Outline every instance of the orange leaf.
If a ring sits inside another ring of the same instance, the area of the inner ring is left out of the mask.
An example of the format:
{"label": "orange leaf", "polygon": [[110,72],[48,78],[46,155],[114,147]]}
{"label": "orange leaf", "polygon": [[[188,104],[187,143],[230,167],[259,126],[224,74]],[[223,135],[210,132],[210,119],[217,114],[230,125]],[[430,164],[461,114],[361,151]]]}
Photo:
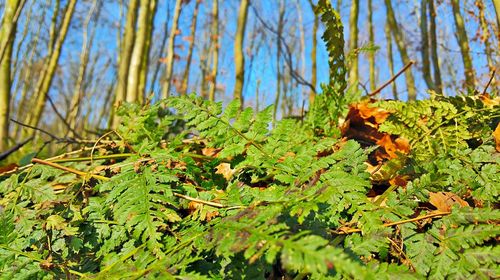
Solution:
{"label": "orange leaf", "polygon": [[455,194],[450,192],[439,192],[435,193],[430,191],[429,196],[429,203],[430,203],[437,208],[437,210],[445,212],[449,212],[451,209],[453,205],[460,205],[462,208],[470,205],[465,201]]}
{"label": "orange leaf", "polygon": [[377,141],[376,144],[384,148],[386,152],[390,157],[391,158],[397,158],[398,156],[397,152],[401,153],[406,154],[409,152],[409,143],[406,139],[402,138],[397,138],[394,142],[392,138],[389,134],[385,134],[382,138]]}
{"label": "orange leaf", "polygon": [[499,152],[500,152],[500,123],[499,123],[496,128],[494,132],[493,131],[493,136],[495,140],[496,146],[496,151]]}

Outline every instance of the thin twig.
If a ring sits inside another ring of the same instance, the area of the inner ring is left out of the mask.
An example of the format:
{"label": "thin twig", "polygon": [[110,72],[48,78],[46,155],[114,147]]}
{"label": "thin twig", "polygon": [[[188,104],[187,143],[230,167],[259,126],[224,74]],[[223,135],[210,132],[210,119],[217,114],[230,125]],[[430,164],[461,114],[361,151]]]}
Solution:
{"label": "thin twig", "polygon": [[122,154],[115,154],[98,156],[90,157],[85,157],[69,158],[65,158],[59,159],[51,160],[49,161],[55,163],[72,162],[78,162],[95,160],[112,159],[118,159],[127,158],[132,156],[136,154],[130,153],[124,153]]}
{"label": "thin twig", "polygon": [[65,171],[75,174],[82,177],[91,177],[96,179],[105,181],[109,180],[109,178],[104,176],[88,173],[84,172],[55,163],[40,159],[36,158],[33,158],[31,162],[36,163],[42,164],[56,168]]}
{"label": "thin twig", "polygon": [[9,149],[4,152],[0,153],[0,161],[4,160],[6,158],[11,154],[18,150],[29,142],[35,137],[32,136],[30,137],[19,143],[18,143]]}
{"label": "thin twig", "polygon": [[412,60],[407,64],[396,74],[387,81],[382,85],[372,92],[368,94],[369,97],[373,96],[377,94],[390,84],[403,73],[416,62]]}
{"label": "thin twig", "polygon": [[488,82],[483,91],[482,95],[485,95],[487,91],[487,90],[495,76],[496,70],[497,69],[493,69],[491,73],[490,78]]}
{"label": "thin twig", "polygon": [[47,100],[51,106],[53,110],[58,117],[63,123],[77,138],[81,138],[81,137],[75,130],[75,129],[70,126],[70,125],[62,115],[57,109],[55,105],[55,104],[50,96],[51,95],[47,95]]}
{"label": "thin twig", "polygon": [[315,85],[313,85],[302,77],[293,67],[293,61],[291,51],[289,45],[285,41],[282,35],[278,31],[274,29],[268,24],[266,22],[260,15],[257,10],[255,6],[250,5],[255,14],[257,18],[265,28],[279,37],[282,44],[278,46],[283,52],[284,60],[287,65],[289,69],[289,73],[299,84],[304,85],[310,88],[313,92],[317,92],[316,91]]}
{"label": "thin twig", "polygon": [[185,195],[177,193],[173,193],[174,196],[178,197],[195,202],[211,206],[218,208],[225,208],[228,206],[222,205],[224,204],[208,201],[207,201],[195,198]]}
{"label": "thin twig", "polygon": [[[393,226],[407,223],[414,222],[421,220],[438,216],[443,216],[451,214],[451,212],[444,212],[438,211],[440,212],[436,212],[429,214],[410,219],[394,222],[383,224],[384,227],[389,227]],[[341,229],[336,232],[338,234],[348,234],[360,232],[363,230],[354,228],[355,229]]]}
{"label": "thin twig", "polygon": [[36,127],[26,124],[20,122],[16,120],[11,118],[10,120],[15,123],[21,126],[26,127],[32,129],[36,131],[39,131],[49,136],[53,139],[55,139],[58,141],[63,141],[63,139],[47,131],[40,128]]}

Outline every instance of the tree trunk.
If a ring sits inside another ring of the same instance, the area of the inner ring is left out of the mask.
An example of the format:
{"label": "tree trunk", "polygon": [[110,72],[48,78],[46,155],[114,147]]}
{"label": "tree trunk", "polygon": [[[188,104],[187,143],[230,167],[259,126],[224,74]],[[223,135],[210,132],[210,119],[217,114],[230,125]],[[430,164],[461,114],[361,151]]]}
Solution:
{"label": "tree trunk", "polygon": [[485,16],[485,5],[483,1],[481,0],[476,0],[475,5],[478,9],[478,15],[482,33],[480,37],[482,42],[484,42],[485,47],[485,51],[488,64],[488,69],[489,67],[490,72],[494,70],[495,62],[492,56],[492,50],[489,39],[490,39],[490,35],[489,26]]}
{"label": "tree trunk", "polygon": [[126,102],[136,102],[140,100],[144,93],[139,92],[139,85],[141,69],[143,60],[146,51],[146,43],[148,35],[148,26],[153,23],[149,23],[150,15],[149,17],[150,5],[151,0],[140,0],[140,4],[139,13],[137,21],[137,28],[135,32],[135,39],[133,45],[133,50],[131,55],[129,68],[128,73],[126,92]]}
{"label": "tree trunk", "polygon": [[242,107],[243,105],[243,98],[242,94],[244,82],[244,60],[243,45],[248,12],[249,0],[241,0],[238,14],[236,35],[235,36],[234,50],[235,72],[236,79],[234,89],[233,95],[235,99],[239,99]]}
{"label": "tree trunk", "polygon": [[[83,97],[84,92],[83,85],[89,59],[90,52],[90,48],[92,45],[95,34],[96,27],[94,27],[91,33],[90,38],[88,38],[88,30],[90,22],[96,10],[101,8],[97,6],[97,0],[94,0],[87,16],[83,25],[83,32],[82,49],[80,55],[80,65],[71,103],[69,109],[70,107],[66,120],[70,128],[72,128],[73,137],[76,136],[74,133],[80,108],[80,104]],[[99,10],[96,17],[96,21],[99,14]]]}
{"label": "tree trunk", "polygon": [[196,0],[196,1],[193,13],[192,18],[190,29],[189,46],[187,57],[186,66],[183,74],[181,90],[181,95],[185,95],[187,93],[189,74],[191,64],[192,60],[192,54],[193,52],[195,39],[197,22],[198,15],[198,11],[201,0]]}
{"label": "tree trunk", "polygon": [[52,53],[56,39],[57,35],[56,33],[57,25],[57,19],[59,14],[60,6],[60,0],[56,0],[53,12],[51,19],[51,24],[49,30],[49,38],[48,49],[48,53]]}
{"label": "tree trunk", "polygon": [[[156,14],[157,8],[157,0],[151,0],[149,7],[148,20],[149,24],[147,26],[147,36],[145,44],[145,49],[143,52],[142,62],[140,70],[139,84],[138,91],[140,92],[138,101],[140,104],[144,104],[146,98],[146,94],[151,94],[152,91],[149,93],[146,92],[147,78],[148,74],[151,46],[152,38],[154,30],[154,22]],[[163,42],[161,46],[164,46]],[[155,82],[152,80],[152,84]]]}
{"label": "tree trunk", "polygon": [[349,25],[349,51],[351,55],[350,60],[349,85],[351,87],[356,86],[359,80],[358,71],[358,66],[359,62],[358,57],[358,28],[359,4],[359,0],[352,0],[350,12]]}
{"label": "tree trunk", "polygon": [[473,87],[475,84],[475,76],[471,57],[470,56],[470,49],[468,41],[468,37],[466,31],[463,18],[460,12],[459,0],[451,0],[452,7],[456,30],[455,34],[460,48],[464,69],[465,78],[465,82],[466,86]]}
{"label": "tree trunk", "polygon": [[52,81],[56,71],[63,44],[65,40],[75,8],[77,0],[69,0],[67,5],[61,25],[59,29],[59,35],[58,35],[53,48],[53,52],[49,53],[49,58],[42,75],[44,75],[39,78],[34,94],[36,98],[36,102],[33,114],[29,117],[28,124],[32,126],[37,126],[44,110],[47,97]]}
{"label": "tree trunk", "polygon": [[427,19],[427,0],[423,0],[421,3],[421,20],[420,24],[421,38],[421,44],[422,68],[423,76],[428,88],[430,89],[434,89],[434,85],[431,76],[429,50],[430,49],[428,32]]}
{"label": "tree trunk", "polygon": [[0,29],[0,46],[4,49],[4,53],[0,61],[0,152],[4,151],[7,147],[8,143],[9,129],[10,100],[12,83],[11,76],[11,62],[13,46],[17,24],[15,17],[16,13],[21,6],[21,0],[7,0],[5,4],[3,17]]}
{"label": "tree trunk", "polygon": [[[317,83],[317,35],[319,23],[319,18],[316,12],[315,13],[315,8],[316,8],[312,1],[313,0],[309,0],[310,5],[312,10],[314,14],[314,20],[312,34],[312,38],[311,61],[311,83],[316,89]],[[310,105],[311,107],[314,102],[315,96],[316,94],[314,90],[311,90],[309,94],[309,107]]]}
{"label": "tree trunk", "polygon": [[492,0],[495,12],[497,24],[497,38],[500,42],[500,0]]}
{"label": "tree trunk", "polygon": [[217,84],[218,63],[219,55],[219,50],[220,46],[219,39],[219,24],[218,19],[219,15],[218,8],[218,0],[213,0],[212,13],[212,32],[211,36],[213,52],[212,54],[213,60],[210,78],[211,78],[211,82],[209,88],[209,100],[213,101],[215,100],[215,96]]}
{"label": "tree trunk", "polygon": [[[370,89],[373,92],[376,88],[375,63],[375,51],[370,51],[368,54],[369,69]],[[368,23],[369,41],[371,46],[374,47],[375,45],[375,39],[373,23],[373,9],[372,0],[368,0]]]}
{"label": "tree trunk", "polygon": [[176,0],[176,4],[174,10],[173,19],[167,45],[167,56],[165,60],[166,66],[164,81],[164,85],[162,89],[162,97],[163,99],[167,98],[170,94],[171,81],[172,77],[173,68],[174,60],[174,48],[175,38],[177,34],[178,30],[178,23],[182,5],[183,0]]}
{"label": "tree trunk", "polygon": [[169,24],[170,16],[169,2],[167,2],[165,15],[166,19],[166,21],[164,25],[163,35],[161,39],[161,43],[159,49],[158,56],[156,60],[155,65],[152,76],[150,86],[150,92],[154,92],[157,79],[160,72],[160,70],[162,63],[161,59],[162,57],[163,52],[167,43],[168,36],[168,32],[166,31]]}
{"label": "tree trunk", "polygon": [[139,0],[131,0],[129,3],[124,30],[124,34],[121,43],[121,49],[119,55],[119,60],[116,90],[114,100],[113,111],[111,115],[111,127],[115,128],[119,125],[120,119],[113,113],[121,103],[127,99],[127,83],[129,72],[130,62],[134,46],[135,30]]}
{"label": "tree trunk", "polygon": [[[393,55],[392,40],[391,29],[388,21],[387,19],[384,28],[386,39],[388,64],[390,76],[393,77],[394,75],[394,68]],[[397,90],[397,86],[396,82],[392,82],[391,85],[393,97],[394,101],[399,99]]]}
{"label": "tree trunk", "polygon": [[[281,94],[281,86],[283,78],[280,66],[281,52],[281,46],[282,42],[281,41],[282,37],[284,20],[285,10],[285,4],[281,0],[279,10],[279,15],[277,31],[277,57],[276,61],[277,73],[277,83],[276,92],[273,111],[273,124],[276,122],[277,112]],[[284,114],[284,110],[281,112]],[[284,100],[283,103],[284,105]]]}
{"label": "tree trunk", "polygon": [[[392,6],[391,0],[385,0],[386,9],[387,13],[387,20],[399,51],[403,64],[407,65],[410,61],[407,51],[406,47],[406,43],[403,37],[401,30],[398,26],[394,13]],[[408,69],[405,73],[406,82],[408,93],[408,100],[416,100],[416,90],[415,86],[414,79],[411,69]]]}
{"label": "tree trunk", "polygon": [[437,50],[438,49],[437,42],[437,30],[435,16],[436,18],[436,13],[434,4],[434,0],[427,0],[429,5],[430,41],[431,56],[433,68],[434,76],[434,88],[438,93],[442,93],[443,91],[439,61]]}

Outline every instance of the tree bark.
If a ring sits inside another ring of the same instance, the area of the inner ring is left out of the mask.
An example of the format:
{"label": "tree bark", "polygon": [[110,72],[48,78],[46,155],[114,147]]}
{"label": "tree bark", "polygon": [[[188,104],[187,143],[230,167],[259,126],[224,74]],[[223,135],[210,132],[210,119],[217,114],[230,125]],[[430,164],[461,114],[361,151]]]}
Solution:
{"label": "tree bark", "polygon": [[499,41],[500,41],[500,0],[492,0],[495,12],[497,24],[497,34],[496,34]]}
{"label": "tree bark", "polygon": [[349,25],[349,51],[351,55],[350,60],[349,83],[349,87],[356,86],[359,80],[358,71],[359,60],[358,59],[358,28],[359,6],[359,0],[352,0],[350,12]]}
{"label": "tree bark", "polygon": [[430,57],[429,52],[430,46],[429,41],[427,19],[427,0],[423,0],[421,3],[421,17],[420,22],[421,40],[421,44],[422,68],[423,76],[428,88],[430,89],[434,89],[434,85],[431,76]]}
{"label": "tree bark", "polygon": [[[410,61],[406,47],[406,43],[400,28],[398,26],[394,12],[392,6],[391,0],[385,0],[386,9],[387,13],[387,20],[389,24],[391,31],[392,35],[394,38],[400,54],[402,61],[404,65],[408,64]],[[414,79],[411,69],[405,70],[405,76],[408,93],[408,100],[416,100],[416,91]]]}
{"label": "tree bark", "polygon": [[[154,23],[156,15],[157,10],[157,6],[158,0],[151,0],[149,7],[148,20],[149,24],[147,26],[147,36],[145,44],[145,50],[143,53],[142,62],[139,75],[140,75],[139,80],[139,84],[138,91],[140,92],[138,101],[140,104],[144,104],[146,97],[146,93],[147,95],[146,89],[148,73],[150,57],[151,50],[151,46],[152,38],[154,30]],[[153,85],[154,80],[150,81]],[[164,46],[163,41],[161,46]]]}
{"label": "tree bark", "polygon": [[[276,58],[277,82],[276,92],[273,111],[273,124],[276,122],[277,112],[281,94],[281,86],[283,79],[281,70],[280,66],[282,37],[284,20],[285,10],[285,4],[281,0],[279,10],[279,15],[277,31],[277,54]],[[284,110],[281,112],[284,114]]]}
{"label": "tree bark", "polygon": [[[369,69],[370,89],[373,92],[376,88],[375,63],[375,51],[370,51],[368,54]],[[373,23],[373,9],[372,0],[368,0],[368,23],[369,41],[371,46],[374,47],[375,45],[375,39]]]}
{"label": "tree bark", "polygon": [[4,15],[1,23],[0,32],[0,47],[5,48],[3,56],[0,61],[0,152],[5,150],[8,146],[9,126],[10,104],[12,80],[11,79],[11,62],[15,32],[17,25],[15,18],[16,13],[21,6],[21,0],[7,0],[4,9]]}
{"label": "tree bark", "polygon": [[219,23],[218,19],[219,15],[218,8],[218,0],[213,0],[212,13],[212,32],[211,36],[213,53],[212,54],[212,59],[213,59],[211,72],[210,79],[211,77],[211,82],[209,86],[209,100],[213,101],[215,100],[215,96],[217,85],[218,62],[219,58],[219,51],[220,47],[219,38]]}
{"label": "tree bark", "polygon": [[470,56],[470,49],[468,41],[468,37],[466,31],[463,18],[460,12],[459,0],[451,0],[452,7],[456,30],[455,34],[460,48],[465,75],[465,82],[466,86],[473,87],[475,84],[475,75],[473,67],[472,60]]}
{"label": "tree bark", "polygon": [[436,18],[436,12],[434,4],[434,0],[427,0],[429,5],[429,18],[430,42],[431,56],[433,68],[434,78],[434,88],[438,93],[442,93],[443,89],[440,69],[438,53],[437,52],[438,47],[437,44],[437,30],[435,16]]}
{"label": "tree bark", "polygon": [[478,9],[478,15],[482,33],[480,37],[482,42],[484,43],[485,51],[488,64],[488,67],[490,72],[494,70],[494,68],[495,62],[492,56],[492,50],[489,39],[490,39],[490,35],[489,26],[485,16],[485,5],[483,1],[481,0],[476,0],[475,5]]}
{"label": "tree bark", "polygon": [[189,76],[190,68],[192,60],[192,56],[194,47],[196,31],[198,15],[198,11],[201,0],[196,0],[196,1],[193,13],[192,18],[190,29],[189,45],[187,57],[186,66],[183,74],[181,90],[181,95],[185,95],[187,92]]}
{"label": "tree bark", "polygon": [[94,0],[87,16],[84,22],[83,27],[83,32],[82,49],[80,55],[80,65],[76,81],[72,99],[70,106],[70,109],[66,118],[69,127],[73,129],[71,132],[73,137],[77,135],[74,134],[76,127],[77,119],[79,114],[80,108],[80,104],[84,94],[84,90],[83,85],[88,64],[90,52],[90,48],[92,44],[95,34],[96,27],[94,27],[91,33],[89,39],[88,32],[89,24],[96,9],[100,9],[97,6],[97,0]]}
{"label": "tree bark", "polygon": [[[311,61],[311,83],[315,88],[317,85],[317,35],[319,23],[319,18],[316,12],[315,11],[316,8],[312,1],[313,0],[309,0],[310,5],[312,10],[314,14],[314,20],[312,34],[312,38]],[[314,90],[311,90],[309,94],[309,107],[310,105],[311,107],[314,102],[315,96],[316,94]]]}
{"label": "tree bark", "polygon": [[141,69],[144,56],[148,51],[146,48],[146,43],[148,35],[148,26],[153,23],[149,22],[150,16],[149,17],[150,8],[150,0],[140,0],[139,14],[137,20],[137,28],[135,32],[135,38],[129,66],[126,90],[126,102],[136,102],[140,100],[144,93],[139,92],[139,85]]}
{"label": "tree bark", "polygon": [[127,11],[124,34],[121,43],[121,49],[119,55],[119,60],[117,80],[117,84],[115,93],[113,110],[111,116],[111,126],[114,130],[119,124],[120,120],[114,113],[118,106],[127,99],[127,82],[129,74],[130,64],[132,54],[134,46],[135,30],[139,0],[131,0]]}
{"label": "tree bark", "polygon": [[235,35],[234,51],[235,73],[235,83],[233,95],[235,99],[239,99],[242,107],[243,105],[243,98],[242,94],[244,82],[244,66],[245,66],[244,62],[245,60],[243,52],[243,45],[248,12],[249,0],[241,0],[238,14],[236,36]]}
{"label": "tree bark", "polygon": [[162,97],[163,99],[167,98],[170,94],[171,81],[172,77],[173,68],[174,60],[174,46],[175,40],[178,30],[178,23],[182,5],[183,0],[176,0],[176,4],[174,10],[173,19],[167,45],[167,56],[165,60],[166,66],[164,81],[164,85],[162,89]]}
{"label": "tree bark", "polygon": [[[384,28],[386,39],[388,65],[389,69],[390,76],[392,77],[395,75],[394,72],[393,52],[392,43],[392,38],[390,25],[389,24],[387,19]],[[397,89],[397,85],[395,82],[391,83],[391,87],[394,101],[399,99]]]}

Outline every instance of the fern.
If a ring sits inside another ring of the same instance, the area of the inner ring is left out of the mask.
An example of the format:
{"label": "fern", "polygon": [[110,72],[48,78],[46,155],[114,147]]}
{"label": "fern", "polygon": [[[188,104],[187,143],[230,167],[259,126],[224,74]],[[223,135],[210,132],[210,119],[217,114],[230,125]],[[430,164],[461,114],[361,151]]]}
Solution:
{"label": "fern", "polygon": [[[108,176],[90,179],[46,166],[36,165],[27,171],[11,176],[0,183],[1,204],[0,219],[0,268],[3,276],[19,278],[65,277],[68,273],[81,277],[138,279],[143,278],[161,279],[180,278],[199,279],[287,277],[317,279],[360,278],[369,279],[418,278],[498,277],[495,239],[499,234],[496,224],[500,219],[499,211],[494,209],[498,196],[498,161],[494,154],[489,124],[495,120],[495,112],[483,118],[473,114],[474,109],[462,114],[458,106],[473,106],[443,98],[436,104],[421,102],[411,106],[389,101],[382,106],[405,118],[389,120],[386,129],[400,125],[402,134],[414,137],[411,130],[428,129],[434,157],[420,156],[415,152],[425,147],[415,142],[413,151],[403,169],[393,172],[410,180],[405,187],[393,189],[374,199],[366,196],[375,189],[373,177],[366,171],[366,163],[373,148],[364,148],[357,142],[340,138],[337,122],[319,122],[320,111],[305,124],[292,120],[282,120],[271,131],[272,106],[256,114],[250,109],[240,111],[238,102],[229,103],[224,111],[221,103],[213,103],[194,96],[168,99],[166,109],[129,106],[129,113],[141,115],[135,123],[132,116],[124,116],[125,124],[118,130],[123,144],[112,148],[134,154],[121,161],[98,160],[91,164],[71,163],[73,168]],[[450,215],[432,219],[418,218],[432,210],[429,205],[429,192],[448,191],[465,199],[472,207],[453,208]],[[452,128],[450,113],[467,121],[463,128],[470,133],[451,148],[438,147],[444,142],[435,133],[441,133],[449,145],[457,130]],[[423,112],[432,117],[418,129],[409,127],[423,116]],[[343,115],[347,107],[342,105],[330,117]],[[339,105],[347,102],[348,96],[335,95]],[[469,140],[477,138],[484,142],[472,146]],[[182,126],[189,130],[176,134],[176,129]],[[54,191],[54,186],[66,186],[63,191]],[[480,127],[478,121],[482,120],[491,120]],[[161,131],[147,131],[159,126]],[[229,174],[220,174],[224,167]]]}
{"label": "fern", "polygon": [[325,24],[326,28],[322,38],[326,45],[329,56],[329,61],[328,61],[330,73],[330,81],[329,85],[337,91],[343,93],[347,86],[346,79],[346,74],[347,72],[345,64],[344,41],[343,26],[338,12],[333,9],[329,0],[320,0],[317,5],[315,12],[321,15],[321,21]]}

